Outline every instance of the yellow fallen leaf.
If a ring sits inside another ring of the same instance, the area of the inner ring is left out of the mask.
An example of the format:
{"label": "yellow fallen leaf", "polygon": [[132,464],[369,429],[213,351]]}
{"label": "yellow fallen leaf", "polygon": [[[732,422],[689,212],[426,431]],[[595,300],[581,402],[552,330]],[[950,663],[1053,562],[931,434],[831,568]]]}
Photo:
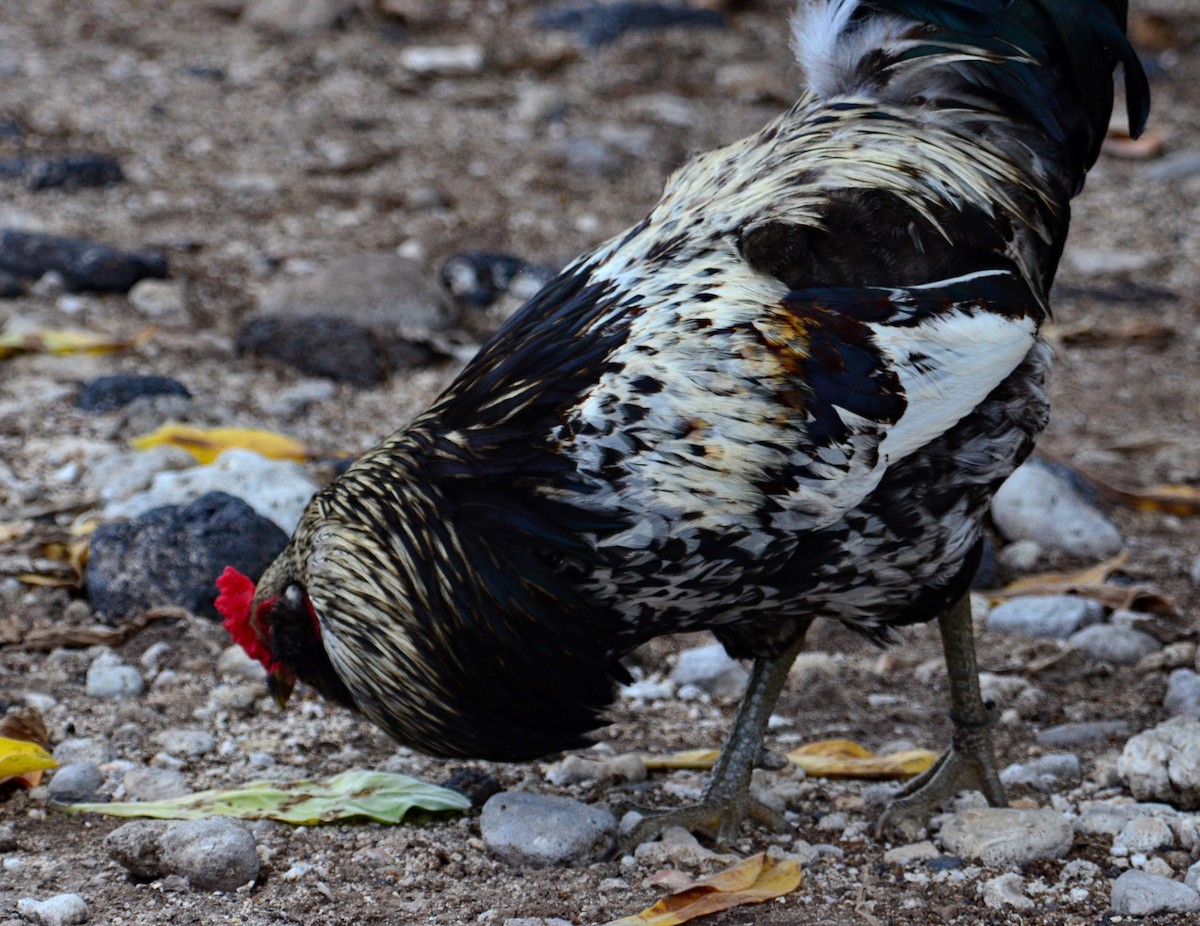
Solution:
{"label": "yellow fallen leaf", "polygon": [[609,922],[606,926],[677,926],[697,918],[742,905],[761,903],[790,893],[799,886],[802,876],[800,865],[793,859],[774,859],[760,853],[667,896],[640,913]]}
{"label": "yellow fallen leaf", "polygon": [[678,752],[662,755],[654,755],[646,754],[641,756],[646,768],[650,770],[661,770],[684,769],[706,770],[712,768],[719,754],[717,749],[699,749]]}
{"label": "yellow fallen leaf", "polygon": [[26,353],[66,354],[85,353],[107,353],[128,349],[148,339],[154,332],[154,328],[147,328],[132,338],[120,339],[76,329],[49,329],[20,333],[0,334],[0,360]]}
{"label": "yellow fallen leaf", "polygon": [[936,754],[926,750],[909,750],[878,756],[851,740],[827,740],[804,745],[786,754],[789,761],[813,777],[861,778],[866,779],[900,779],[913,777],[927,770],[937,759]]}
{"label": "yellow fallen leaf", "polygon": [[35,743],[0,736],[0,781],[34,772],[55,768],[57,764],[49,753],[41,746]]}
{"label": "yellow fallen leaf", "polygon": [[1110,559],[1082,570],[1062,573],[1043,573],[1019,579],[1007,585],[996,594],[1003,598],[1036,594],[1062,594],[1080,586],[1096,585],[1105,582],[1116,570],[1129,560],[1129,551],[1123,551]]}
{"label": "yellow fallen leaf", "polygon": [[236,448],[251,450],[271,459],[304,461],[311,455],[303,444],[289,437],[264,430],[233,428],[204,429],[185,425],[168,423],[148,434],[133,438],[130,444],[137,449],[143,450],[164,445],[176,446],[188,452],[201,464],[210,463],[226,450]]}

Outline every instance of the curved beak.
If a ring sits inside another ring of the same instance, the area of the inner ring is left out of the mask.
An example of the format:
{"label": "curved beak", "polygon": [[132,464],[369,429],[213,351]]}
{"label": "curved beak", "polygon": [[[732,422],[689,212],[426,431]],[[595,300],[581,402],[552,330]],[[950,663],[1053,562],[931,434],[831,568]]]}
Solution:
{"label": "curved beak", "polygon": [[268,690],[275,702],[281,710],[285,708],[295,685],[295,679],[286,670],[277,669],[268,674],[267,684]]}

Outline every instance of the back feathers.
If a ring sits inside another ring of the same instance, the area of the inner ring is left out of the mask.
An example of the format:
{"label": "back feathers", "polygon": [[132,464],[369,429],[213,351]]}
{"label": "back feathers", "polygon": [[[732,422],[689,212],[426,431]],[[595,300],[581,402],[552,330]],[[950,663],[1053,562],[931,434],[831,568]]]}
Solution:
{"label": "back feathers", "polygon": [[1124,32],[1128,0],[803,0],[793,22],[794,47],[814,92],[825,98],[846,94],[864,94],[890,102],[964,108],[1029,123],[1066,154],[1065,167],[1076,193],[1099,152],[1113,104],[1112,73],[1117,64],[1123,64],[1130,131],[1135,137],[1143,129],[1150,107],[1146,76]]}

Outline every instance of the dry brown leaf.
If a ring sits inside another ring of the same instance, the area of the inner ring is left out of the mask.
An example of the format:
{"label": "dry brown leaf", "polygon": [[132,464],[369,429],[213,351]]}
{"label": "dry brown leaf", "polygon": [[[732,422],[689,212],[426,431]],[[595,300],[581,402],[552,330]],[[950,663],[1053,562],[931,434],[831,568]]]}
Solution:
{"label": "dry brown leaf", "polygon": [[706,770],[712,768],[719,754],[718,749],[699,749],[660,755],[645,754],[640,757],[648,770],[668,770],[679,769]]}
{"label": "dry brown leaf", "polygon": [[81,627],[28,630],[20,639],[0,645],[0,650],[17,649],[26,651],[49,652],[59,648],[84,648],[98,645],[111,646],[120,646],[155,622],[167,619],[178,619],[190,622],[196,618],[184,608],[165,606],[145,611],[115,627],[96,625]]}
{"label": "dry brown leaf", "polygon": [[638,914],[609,922],[606,926],[674,926],[737,906],[760,903],[783,896],[795,890],[801,882],[802,874],[799,863],[793,859],[774,859],[760,853],[665,897]]}
{"label": "dry brown leaf", "polygon": [[1146,160],[1158,157],[1162,154],[1164,146],[1164,136],[1150,129],[1136,139],[1129,136],[1127,132],[1110,130],[1102,145],[1102,149],[1107,155],[1128,160]]}
{"label": "dry brown leaf", "polygon": [[1077,346],[1107,346],[1140,343],[1158,347],[1165,346],[1179,333],[1174,327],[1163,323],[1142,319],[1130,319],[1122,321],[1108,321],[1100,322],[1092,318],[1085,318],[1070,324],[1049,326],[1045,333],[1050,339]]}
{"label": "dry brown leaf", "polygon": [[48,750],[48,731],[40,714],[36,709],[27,707],[12,710],[0,720],[0,785],[15,784],[25,787],[34,787],[40,784],[45,769],[57,767]]}
{"label": "dry brown leaf", "polygon": [[303,461],[312,457],[305,445],[289,437],[264,430],[233,428],[206,429],[177,424],[165,424],[151,433],[133,438],[130,445],[141,450],[164,445],[176,446],[188,452],[201,464],[211,463],[225,450],[237,448],[253,451],[271,459]]}
{"label": "dry brown leaf", "polygon": [[819,777],[878,779],[901,779],[913,777],[927,770],[937,759],[936,754],[926,750],[910,750],[879,756],[857,743],[847,740],[828,740],[807,744],[791,751],[786,756],[791,763],[803,769],[808,776]]}
{"label": "dry brown leaf", "polygon": [[119,339],[75,329],[47,329],[22,333],[0,334],[0,360],[27,353],[66,354],[87,353],[107,353],[129,349],[143,342],[153,335],[155,329],[151,327],[128,339]]}
{"label": "dry brown leaf", "polygon": [[1174,617],[1178,611],[1172,601],[1147,584],[1115,585],[1105,581],[1130,558],[1128,552],[1124,551],[1111,559],[1078,572],[1040,574],[1016,580],[998,591],[989,593],[993,603],[1020,596],[1037,595],[1073,595],[1097,601],[1112,609],[1150,612]]}

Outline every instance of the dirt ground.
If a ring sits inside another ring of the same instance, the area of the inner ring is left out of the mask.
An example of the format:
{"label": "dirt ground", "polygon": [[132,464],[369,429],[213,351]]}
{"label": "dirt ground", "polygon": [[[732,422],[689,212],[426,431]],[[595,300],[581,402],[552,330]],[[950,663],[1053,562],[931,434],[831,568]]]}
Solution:
{"label": "dirt ground", "polygon": [[[374,390],[342,386],[300,415],[286,416],[271,398],[304,378],[282,367],[235,355],[232,339],[260,289],[282,265],[403,247],[436,268],[453,253],[495,249],[553,265],[639,219],[683,158],[756,129],[791,101],[799,79],[787,48],[785,0],[732,4],[728,28],[639,32],[595,51],[533,27],[534,0],[393,2],[413,14],[406,23],[361,2],[338,28],[285,36],[239,21],[240,0],[43,0],[6,6],[0,17],[0,121],[24,127],[21,139],[0,138],[1,155],[103,151],[120,159],[128,182],[100,190],[30,192],[19,183],[0,185],[0,222],[167,254],[173,278],[187,283],[187,318],[159,320],[156,334],[132,352],[93,357],[22,357],[0,363],[0,521],[51,509],[63,524],[88,505],[80,474],[137,432],[121,415],[87,415],[72,406],[76,384],[107,372],[172,374],[197,397],[196,421],[282,430],[324,453],[361,451],[419,411],[455,371],[450,365],[394,376]],[[0,803],[0,822],[12,821],[20,868],[0,871],[0,925],[16,917],[16,900],[74,890],[88,899],[92,924],[243,924],[500,923],[511,917],[555,917],[592,925],[640,910],[660,895],[649,868],[606,862],[566,869],[514,870],[484,852],[476,815],[432,826],[257,827],[264,872],[250,890],[210,895],[133,882],[107,857],[102,838],[121,821],[63,816],[26,792]],[[1074,227],[1059,279],[1053,421],[1042,448],[1124,486],[1200,482],[1200,177],[1153,179],[1160,157],[1130,159],[1104,154],[1074,208]],[[27,690],[57,699],[45,713],[53,738],[109,736],[123,759],[146,764],[157,751],[152,734],[167,727],[203,726],[222,746],[183,769],[196,790],[248,778],[247,754],[261,750],[313,777],[386,762],[437,782],[450,766],[397,750],[370,726],[302,691],[290,710],[202,711],[216,680],[211,646],[223,645],[221,630],[160,623],[119,648],[130,663],[160,640],[181,682],[120,703],[84,696],[87,650],[0,650],[0,702],[19,703]],[[741,849],[836,841],[845,857],[821,860],[793,896],[706,919],[717,924],[1092,924],[1108,921],[1111,863],[1104,840],[1077,842],[1069,857],[1094,860],[1105,874],[1082,901],[1041,894],[1036,912],[985,909],[977,888],[988,872],[914,880],[881,860],[887,846],[867,835],[840,841],[814,824],[831,811],[869,821],[862,784],[811,780],[803,786],[796,832],[783,839],[749,830]],[[776,713],[795,720],[772,744],[847,736],[872,747],[903,739],[938,750],[950,732],[934,630],[915,628],[885,655],[835,627],[813,633],[812,648],[836,655],[836,679],[786,691]],[[997,732],[1002,765],[1038,754],[1036,731],[1066,721],[1127,719],[1136,731],[1160,721],[1166,673],[1065,659],[1033,672],[1057,644],[983,638],[980,661],[986,670],[1026,677],[1046,693],[1037,710]],[[1199,12],[1164,2],[1165,19],[1140,23],[1155,94],[1152,127],[1168,156],[1200,150]],[[1156,586],[1193,622],[1200,599],[1186,572],[1200,551],[1197,521],[1114,508],[1130,554],[1127,573]],[[601,739],[616,752],[717,746],[734,705],[671,700],[637,708],[619,702]],[[0,321],[132,335],[148,323],[124,297],[39,293],[0,303]],[[19,629],[91,622],[70,591],[19,586],[0,577],[0,624]],[[592,801],[672,802],[662,785],[699,781],[692,772],[656,776],[649,787],[554,788],[543,780],[545,765],[478,765],[510,788],[523,783]],[[485,68],[466,77],[413,76],[397,62],[405,46],[469,44],[485,49]],[[1086,781],[1068,799],[1121,793],[1109,780],[1120,742],[1080,747]],[[574,169],[562,154],[567,139],[606,139],[624,158],[619,172]],[[671,654],[697,640],[662,640],[643,654],[647,673],[666,672]],[[1027,868],[1026,881],[1056,882],[1062,861]],[[549,99],[563,117],[546,122],[528,115]],[[281,876],[300,861],[315,867],[299,880]],[[1137,339],[1136,326],[1166,327],[1155,339]],[[1088,564],[1047,558],[1038,570]]]}

